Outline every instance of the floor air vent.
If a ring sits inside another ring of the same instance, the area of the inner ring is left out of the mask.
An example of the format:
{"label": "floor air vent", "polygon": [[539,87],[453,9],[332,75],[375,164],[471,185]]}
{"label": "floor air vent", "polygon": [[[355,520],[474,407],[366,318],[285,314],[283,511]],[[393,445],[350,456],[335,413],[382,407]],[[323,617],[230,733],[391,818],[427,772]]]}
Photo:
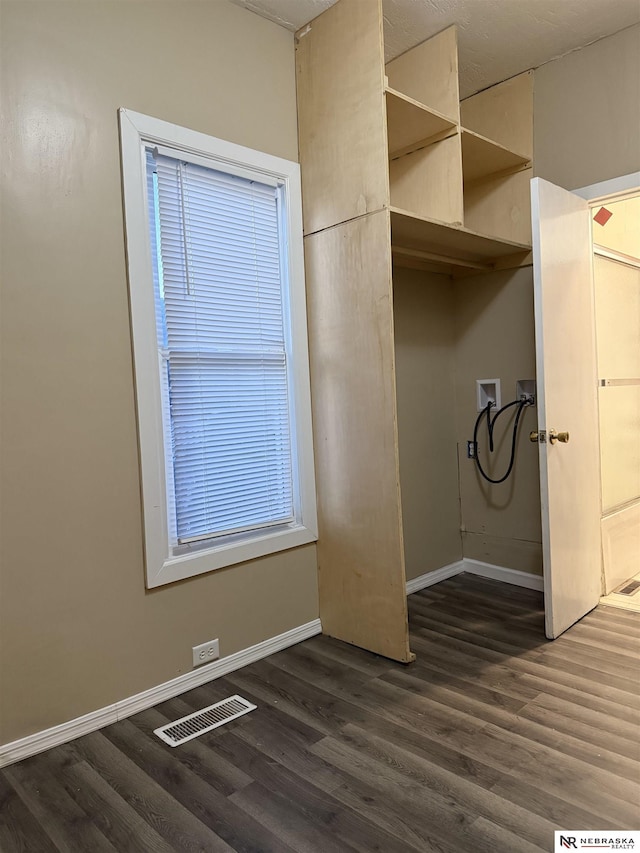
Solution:
{"label": "floor air vent", "polygon": [[616,594],[631,596],[635,594],[640,588],[640,581],[633,580],[627,583],[622,587],[616,590]]}
{"label": "floor air vent", "polygon": [[177,746],[231,721],[257,708],[255,705],[238,695],[234,695],[224,700],[153,731],[156,735],[172,747]]}

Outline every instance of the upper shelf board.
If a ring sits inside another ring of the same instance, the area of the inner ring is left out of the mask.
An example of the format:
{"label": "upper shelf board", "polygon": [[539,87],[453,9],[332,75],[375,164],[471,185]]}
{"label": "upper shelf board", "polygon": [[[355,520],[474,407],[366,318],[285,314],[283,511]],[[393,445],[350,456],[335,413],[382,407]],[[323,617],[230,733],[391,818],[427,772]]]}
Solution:
{"label": "upper shelf board", "polygon": [[460,266],[491,267],[493,262],[510,255],[524,255],[532,249],[530,245],[490,237],[468,229],[461,225],[453,225],[416,216],[405,210],[391,207],[392,246],[396,249],[402,248],[436,254],[442,258],[457,259],[461,261]]}
{"label": "upper shelf board", "polygon": [[462,148],[463,176],[465,182],[471,182],[494,174],[526,167],[530,165],[530,159],[523,155],[518,154],[483,136],[472,131],[462,128]]}
{"label": "upper shelf board", "polygon": [[429,139],[446,131],[455,131],[457,127],[457,122],[429,108],[415,100],[387,86],[385,90],[386,94],[389,158],[402,154],[409,153],[413,147],[417,148],[426,143]]}

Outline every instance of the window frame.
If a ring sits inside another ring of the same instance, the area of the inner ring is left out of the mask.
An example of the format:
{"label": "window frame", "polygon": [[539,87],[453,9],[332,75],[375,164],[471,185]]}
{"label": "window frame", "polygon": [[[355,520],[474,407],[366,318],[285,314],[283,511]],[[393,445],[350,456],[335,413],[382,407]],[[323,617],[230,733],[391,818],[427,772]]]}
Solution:
{"label": "window frame", "polygon": [[[146,587],[153,588],[316,541],[318,535],[312,434],[303,249],[301,188],[299,164],[123,108],[119,109],[119,118],[126,249],[135,380],[143,516]],[[281,259],[283,264],[283,299],[289,368],[295,520],[282,525],[218,537],[185,550],[184,544],[173,548],[169,536],[168,503],[169,498],[162,405],[161,364],[158,353],[147,201],[145,148],[151,145],[173,149],[212,167],[247,175],[247,171],[282,184],[285,200],[286,231]]]}

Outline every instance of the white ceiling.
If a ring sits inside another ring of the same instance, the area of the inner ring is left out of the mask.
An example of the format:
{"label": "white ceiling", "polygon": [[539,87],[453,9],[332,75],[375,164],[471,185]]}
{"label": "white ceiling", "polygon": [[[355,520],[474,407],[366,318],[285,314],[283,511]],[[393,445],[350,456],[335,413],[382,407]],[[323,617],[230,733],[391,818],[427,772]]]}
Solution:
{"label": "white ceiling", "polygon": [[[461,98],[475,92],[632,25],[640,22],[640,0],[383,0],[386,61],[395,57],[451,24],[458,24]],[[295,31],[333,4],[337,0],[232,0],[237,4],[253,11],[291,30]],[[375,0],[358,0],[363,3]]]}

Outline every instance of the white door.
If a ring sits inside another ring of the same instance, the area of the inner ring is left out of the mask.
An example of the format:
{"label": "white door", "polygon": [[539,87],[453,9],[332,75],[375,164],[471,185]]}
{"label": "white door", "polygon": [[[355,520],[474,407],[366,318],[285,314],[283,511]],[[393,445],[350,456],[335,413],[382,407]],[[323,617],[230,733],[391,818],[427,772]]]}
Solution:
{"label": "white door", "polygon": [[600,475],[591,229],[590,210],[586,200],[537,177],[532,182],[532,202],[537,370],[538,442],[539,449],[546,636],[554,639],[598,604],[601,590]]}

